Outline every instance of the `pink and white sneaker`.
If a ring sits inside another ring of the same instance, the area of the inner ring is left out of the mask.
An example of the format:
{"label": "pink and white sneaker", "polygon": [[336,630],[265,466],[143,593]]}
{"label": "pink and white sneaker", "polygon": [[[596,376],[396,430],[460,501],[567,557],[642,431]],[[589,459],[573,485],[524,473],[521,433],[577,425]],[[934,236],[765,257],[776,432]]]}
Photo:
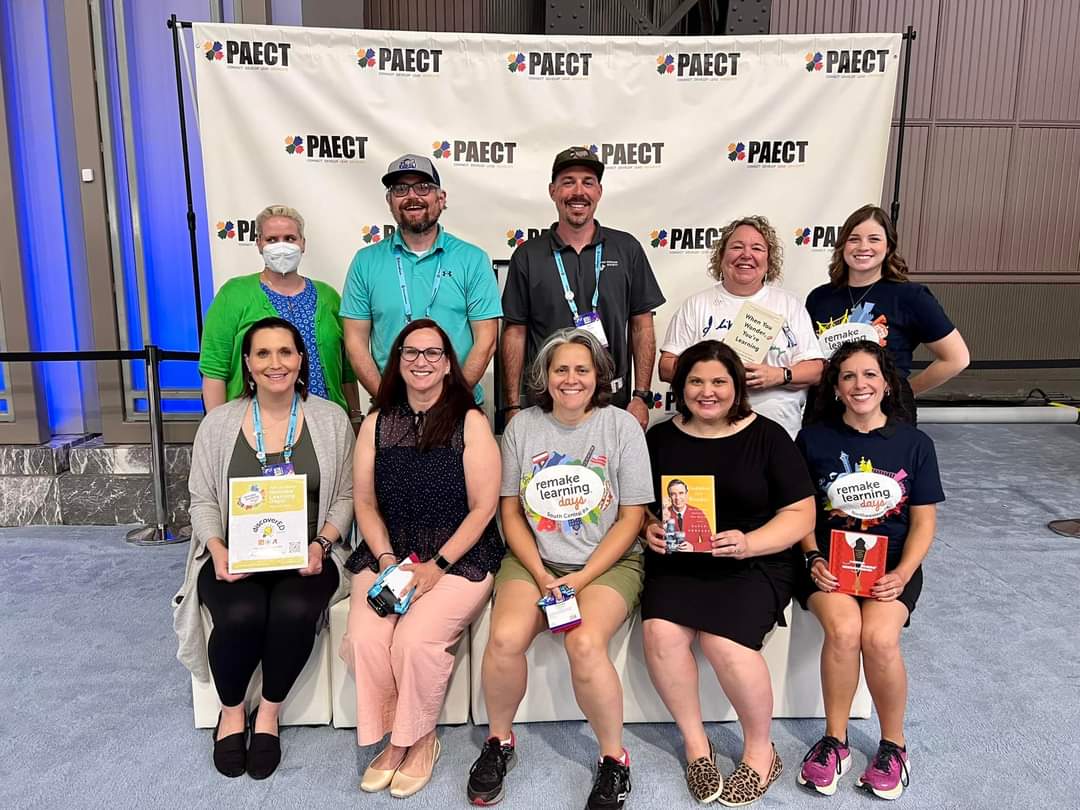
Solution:
{"label": "pink and white sneaker", "polygon": [[846,741],[842,742],[835,737],[826,735],[812,746],[804,758],[801,770],[797,776],[798,784],[825,795],[834,795],[840,778],[851,766],[850,750]]}
{"label": "pink and white sneaker", "polygon": [[906,749],[888,740],[882,739],[875,755],[856,783],[856,787],[867,790],[879,798],[891,800],[899,798],[909,783],[910,766]]}

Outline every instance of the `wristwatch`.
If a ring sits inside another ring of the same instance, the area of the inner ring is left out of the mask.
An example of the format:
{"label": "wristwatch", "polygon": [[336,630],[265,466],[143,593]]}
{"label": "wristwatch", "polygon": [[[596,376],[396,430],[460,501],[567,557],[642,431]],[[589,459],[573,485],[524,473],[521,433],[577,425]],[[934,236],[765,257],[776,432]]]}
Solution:
{"label": "wristwatch", "polygon": [[792,383],[792,370],[788,367],[783,367],[784,383],[782,384],[787,385]]}
{"label": "wristwatch", "polygon": [[654,404],[654,394],[651,390],[645,389],[632,389],[632,396],[640,399],[650,408],[652,408]]}
{"label": "wristwatch", "polygon": [[323,555],[324,559],[329,555],[334,542],[321,535],[317,535],[311,542],[314,543],[318,543],[321,547],[323,551]]}
{"label": "wristwatch", "polygon": [[443,571],[447,570],[453,565],[450,561],[443,557],[441,553],[437,553],[433,559],[438,568]]}
{"label": "wristwatch", "polygon": [[817,559],[825,559],[823,554],[819,551],[815,549],[815,550],[804,552],[804,558],[806,569],[809,571]]}

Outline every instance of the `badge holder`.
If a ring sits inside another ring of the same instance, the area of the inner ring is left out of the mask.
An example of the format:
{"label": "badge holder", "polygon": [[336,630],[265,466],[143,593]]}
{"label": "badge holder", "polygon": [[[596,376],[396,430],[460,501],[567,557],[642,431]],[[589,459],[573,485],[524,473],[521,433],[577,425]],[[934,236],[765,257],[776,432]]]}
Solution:
{"label": "badge holder", "polygon": [[562,598],[558,600],[549,593],[536,603],[544,611],[550,631],[554,633],[566,632],[581,624],[581,615],[577,603],[574,589],[564,584],[559,586],[560,593]]}
{"label": "badge holder", "polygon": [[[414,576],[412,571],[400,569],[400,563],[395,563],[379,574],[367,594],[367,603],[380,617],[385,617],[393,613],[399,615],[406,613],[412,601],[415,590],[410,587]],[[420,561],[414,552],[407,559],[415,564]]]}
{"label": "badge holder", "polygon": [[609,344],[599,313],[595,311],[593,311],[575,318],[575,326],[589,332],[598,340],[605,349],[609,348]]}

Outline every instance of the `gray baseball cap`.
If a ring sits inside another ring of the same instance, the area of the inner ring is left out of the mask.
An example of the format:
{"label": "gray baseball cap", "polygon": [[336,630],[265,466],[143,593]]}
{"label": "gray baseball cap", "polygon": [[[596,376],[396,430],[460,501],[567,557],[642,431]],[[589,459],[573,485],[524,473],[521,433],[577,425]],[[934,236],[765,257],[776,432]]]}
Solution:
{"label": "gray baseball cap", "polygon": [[405,154],[391,162],[382,178],[383,185],[387,188],[398,180],[400,176],[407,174],[418,174],[426,177],[436,185],[441,187],[441,181],[437,170],[429,158],[414,154]]}

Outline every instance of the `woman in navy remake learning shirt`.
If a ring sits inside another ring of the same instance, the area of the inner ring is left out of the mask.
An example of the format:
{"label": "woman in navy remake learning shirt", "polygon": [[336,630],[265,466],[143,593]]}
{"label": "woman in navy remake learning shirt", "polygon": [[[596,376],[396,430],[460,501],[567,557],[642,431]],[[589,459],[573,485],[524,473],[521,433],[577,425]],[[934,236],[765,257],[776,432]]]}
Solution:
{"label": "woman in navy remake learning shirt", "polygon": [[[817,617],[824,629],[821,669],[826,721],[825,735],[809,750],[798,778],[798,784],[830,796],[851,762],[846,732],[850,707],[859,682],[860,658],[881,726],[880,746],[856,784],[881,798],[897,799],[908,784],[909,764],[904,732],[907,678],[899,641],[922,589],[921,565],[933,541],[937,503],[944,500],[932,440],[918,429],[895,418],[899,377],[887,350],[872,341],[856,341],[842,345],[832,356],[815,400],[816,404],[796,442],[805,457],[816,486],[821,507],[814,532],[802,540],[807,568],[797,595],[800,603]],[[838,580],[830,571],[829,555],[832,536],[852,542],[861,534],[864,543],[887,542],[886,568],[864,598],[837,592]]]}
{"label": "woman in navy remake learning shirt", "polygon": [[[916,424],[915,396],[941,385],[965,369],[971,360],[966,343],[929,289],[923,285],[907,281],[908,266],[899,253],[896,231],[886,212],[878,206],[868,204],[851,213],[841,228],[829,267],[830,282],[815,289],[807,296],[806,305],[827,359],[840,344],[866,338],[887,347],[900,376],[899,407],[893,413],[898,418]],[[935,358],[926,369],[909,380],[913,353],[919,344],[924,344]],[[813,409],[812,390],[805,410],[809,413]]]}

